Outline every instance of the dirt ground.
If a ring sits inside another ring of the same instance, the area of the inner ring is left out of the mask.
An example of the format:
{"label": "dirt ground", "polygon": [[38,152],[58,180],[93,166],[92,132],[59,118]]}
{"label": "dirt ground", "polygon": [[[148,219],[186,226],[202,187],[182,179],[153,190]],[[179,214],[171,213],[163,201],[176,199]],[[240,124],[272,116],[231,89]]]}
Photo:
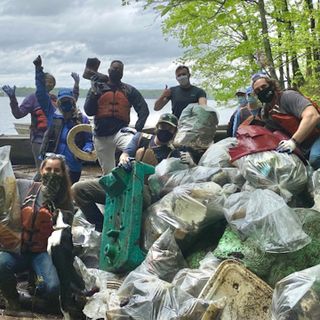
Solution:
{"label": "dirt ground", "polygon": [[[16,178],[28,179],[32,179],[35,175],[36,171],[35,167],[31,165],[12,165]],[[83,168],[80,180],[84,180],[97,177],[100,177],[102,174],[100,167],[97,165],[84,165]]]}

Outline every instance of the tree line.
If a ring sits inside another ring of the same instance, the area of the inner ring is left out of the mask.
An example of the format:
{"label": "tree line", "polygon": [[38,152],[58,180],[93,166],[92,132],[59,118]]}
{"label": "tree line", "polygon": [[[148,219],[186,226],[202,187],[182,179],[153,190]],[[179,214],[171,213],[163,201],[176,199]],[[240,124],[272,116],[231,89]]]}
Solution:
{"label": "tree line", "polygon": [[[162,27],[164,35],[177,38],[184,49],[184,55],[180,58],[180,62],[191,64],[193,72],[203,79],[203,86],[212,93],[216,100],[225,100],[233,96],[236,89],[250,84],[250,76],[257,72],[263,71],[272,77],[278,80],[283,88],[293,87],[316,99],[320,98],[319,82],[320,78],[320,1],[304,0],[201,0],[137,0],[145,5],[146,10],[152,8],[163,21]],[[134,1],[123,0],[122,4],[127,5]]]}

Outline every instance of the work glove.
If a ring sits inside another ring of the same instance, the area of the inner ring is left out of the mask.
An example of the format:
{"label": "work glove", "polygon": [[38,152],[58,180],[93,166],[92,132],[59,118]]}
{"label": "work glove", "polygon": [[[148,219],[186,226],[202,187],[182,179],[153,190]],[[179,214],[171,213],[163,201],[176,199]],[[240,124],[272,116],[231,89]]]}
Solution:
{"label": "work glove", "polygon": [[120,156],[120,160],[118,166],[118,167],[122,167],[126,172],[131,172],[132,170],[132,161],[136,160],[134,159],[136,158],[128,157],[122,157],[122,160]]}
{"label": "work glove", "polygon": [[83,147],[82,151],[83,149],[83,151],[88,153],[92,153],[93,150],[92,149],[90,146],[87,146]]}
{"label": "work glove", "polygon": [[36,56],[38,57],[33,61],[33,65],[34,64],[36,68],[40,68],[42,65],[42,60],[40,55]]}
{"label": "work glove", "polygon": [[15,84],[13,87],[11,87],[8,85],[4,85],[3,87],[2,85],[2,90],[7,94],[10,99],[16,98],[15,97],[15,92],[16,88]]}
{"label": "work glove", "polygon": [[75,83],[78,84],[79,84],[80,80],[80,78],[79,74],[78,74],[74,72],[73,73],[72,71],[71,76],[74,80]]}
{"label": "work glove", "polygon": [[194,166],[196,165],[193,160],[191,154],[188,152],[180,152],[180,159],[182,163],[187,164],[190,166]]}
{"label": "work glove", "polygon": [[280,141],[280,142],[276,150],[277,151],[282,153],[286,152],[287,153],[291,153],[295,150],[297,146],[295,141],[292,139],[288,139],[290,140],[284,140]]}

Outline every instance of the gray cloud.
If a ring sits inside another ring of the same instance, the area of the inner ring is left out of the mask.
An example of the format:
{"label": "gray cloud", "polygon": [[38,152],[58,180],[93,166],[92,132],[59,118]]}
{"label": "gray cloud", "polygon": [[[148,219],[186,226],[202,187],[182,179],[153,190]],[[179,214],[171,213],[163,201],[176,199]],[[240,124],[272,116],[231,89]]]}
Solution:
{"label": "gray cloud", "polygon": [[[58,86],[68,86],[72,84],[70,76],[71,71],[82,73],[87,58],[97,56],[101,61],[101,72],[106,72],[111,60],[120,58],[125,64],[125,71],[124,80],[140,88],[161,88],[166,84],[175,84],[174,76],[175,62],[182,53],[175,40],[164,41],[161,31],[161,21],[157,19],[154,13],[143,11],[140,4],[122,7],[120,0],[73,0],[69,1],[59,0],[52,2],[41,0],[0,0],[0,39],[1,43],[0,56],[1,65],[0,84],[9,83],[14,83],[20,86],[34,86],[34,71],[32,61],[39,53],[43,58],[45,69],[56,76]],[[89,87],[88,81],[82,80],[81,87]]]}

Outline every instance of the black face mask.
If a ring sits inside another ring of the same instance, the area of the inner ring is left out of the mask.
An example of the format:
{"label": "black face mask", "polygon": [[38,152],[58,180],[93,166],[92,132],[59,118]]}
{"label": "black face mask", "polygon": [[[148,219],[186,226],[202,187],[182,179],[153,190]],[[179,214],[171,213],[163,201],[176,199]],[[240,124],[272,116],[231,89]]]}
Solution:
{"label": "black face mask", "polygon": [[263,103],[267,103],[271,102],[274,96],[275,92],[270,86],[269,86],[265,88],[257,94],[259,100]]}
{"label": "black face mask", "polygon": [[169,131],[165,130],[163,130],[159,129],[158,131],[157,129],[157,138],[158,138],[160,142],[165,143],[169,142],[173,137],[175,135]]}
{"label": "black face mask", "polygon": [[45,200],[48,200],[53,201],[55,198],[61,187],[61,184],[63,180],[62,176],[59,175],[55,173],[47,173],[42,175],[42,183],[44,187],[43,190],[43,195]]}
{"label": "black face mask", "polygon": [[122,77],[122,75],[120,71],[111,69],[109,71],[109,77],[112,82],[120,82],[120,81]]}

